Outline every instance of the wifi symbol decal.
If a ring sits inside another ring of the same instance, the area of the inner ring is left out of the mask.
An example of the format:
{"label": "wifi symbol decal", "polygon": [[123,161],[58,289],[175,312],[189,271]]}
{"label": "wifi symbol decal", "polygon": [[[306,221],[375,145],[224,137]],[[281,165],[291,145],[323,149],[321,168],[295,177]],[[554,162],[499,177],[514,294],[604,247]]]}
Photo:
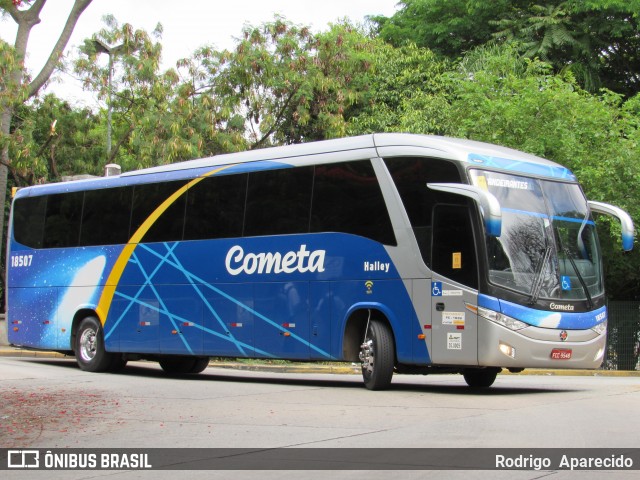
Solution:
{"label": "wifi symbol decal", "polygon": [[372,290],[374,283],[373,281],[369,280],[365,282],[366,292],[368,294],[372,294]]}

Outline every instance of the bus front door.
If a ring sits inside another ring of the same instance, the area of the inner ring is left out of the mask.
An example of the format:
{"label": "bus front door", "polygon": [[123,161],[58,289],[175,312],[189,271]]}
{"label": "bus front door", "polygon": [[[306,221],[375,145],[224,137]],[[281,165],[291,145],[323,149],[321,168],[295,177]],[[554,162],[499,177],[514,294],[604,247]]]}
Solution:
{"label": "bus front door", "polygon": [[477,305],[477,292],[478,276],[476,250],[468,205],[438,205],[434,208],[432,252],[431,260],[433,273],[431,285],[432,343],[432,360],[433,364],[468,366],[478,365],[477,326],[477,314],[466,307]]}
{"label": "bus front door", "polygon": [[431,357],[433,364],[471,366],[478,365],[477,334],[477,315],[466,308],[466,304],[477,305],[477,292],[471,291],[435,273],[431,283],[432,312],[432,328]]}

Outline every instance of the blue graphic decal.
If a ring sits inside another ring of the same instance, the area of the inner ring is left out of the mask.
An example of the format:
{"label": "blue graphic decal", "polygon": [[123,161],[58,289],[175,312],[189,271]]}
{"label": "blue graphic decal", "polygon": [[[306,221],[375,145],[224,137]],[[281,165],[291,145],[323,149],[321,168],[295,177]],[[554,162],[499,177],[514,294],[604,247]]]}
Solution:
{"label": "blue graphic decal", "polygon": [[[430,358],[425,341],[417,339],[422,330],[408,291],[383,245],[355,235],[325,233],[319,234],[157,243],[136,245],[125,265],[103,320],[106,350],[145,354],[215,355],[231,357],[253,357],[327,360],[343,358],[343,334],[351,308],[374,308],[386,311],[398,340],[397,353],[399,361],[429,363]],[[9,268],[12,293],[9,320],[15,321],[16,331],[9,331],[9,340],[17,345],[64,350],[70,349],[73,318],[80,309],[96,311],[109,275],[125,246],[120,245],[69,249],[31,250],[17,245],[12,252],[34,256],[28,268]],[[376,288],[369,291],[362,287],[365,281],[375,282]],[[365,271],[363,265],[374,266]]]}
{"label": "blue graphic decal", "polygon": [[9,338],[12,343],[50,349],[70,350],[70,333],[75,312],[83,308],[94,309],[101,292],[100,285],[104,283],[106,274],[113,263],[119,249],[118,247],[106,247],[71,250],[36,250],[12,248],[12,255],[18,254],[29,259],[24,267],[10,267],[8,271],[9,283],[12,287],[11,294],[11,302],[8,314],[9,323],[17,326],[17,331],[9,328]]}
{"label": "blue graphic decal", "polygon": [[622,242],[623,250],[626,251],[631,251],[633,248],[634,240],[634,236],[629,234],[624,234],[623,232],[622,238]]}
{"label": "blue graphic decal", "polygon": [[566,168],[558,165],[545,165],[527,161],[508,159],[472,153],[468,154],[468,161],[476,165],[481,165],[487,167],[497,168],[508,171],[537,175],[566,180],[576,181],[577,180],[574,174]]}
{"label": "blue graphic decal", "polygon": [[432,282],[432,296],[442,296],[442,282]]}
{"label": "blue graphic decal", "polygon": [[567,312],[538,310],[485,295],[479,295],[479,306],[497,311],[533,326],[544,328],[565,329],[576,329],[576,330],[593,328],[607,319],[607,310],[604,306],[594,311],[577,313]]}
{"label": "blue graphic decal", "polygon": [[571,280],[570,276],[561,276],[561,287],[563,291],[570,291],[572,287],[571,284]]}

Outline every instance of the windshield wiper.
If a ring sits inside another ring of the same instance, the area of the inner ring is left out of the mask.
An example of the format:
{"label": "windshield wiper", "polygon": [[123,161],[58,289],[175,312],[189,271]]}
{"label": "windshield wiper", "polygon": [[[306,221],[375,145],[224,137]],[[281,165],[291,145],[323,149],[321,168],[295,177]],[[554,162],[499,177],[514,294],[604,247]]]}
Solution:
{"label": "windshield wiper", "polygon": [[544,267],[547,263],[549,259],[552,249],[551,245],[547,245],[543,257],[536,270],[536,271],[532,288],[532,294],[529,300],[529,305],[533,305],[537,302],[540,295],[542,284],[542,274]]}
{"label": "windshield wiper", "polygon": [[577,277],[586,296],[589,308],[592,308],[594,304],[587,285],[583,277],[569,251],[564,246],[561,239],[556,227],[555,229],[556,237],[558,241],[560,249],[564,254],[566,258],[570,263]]}
{"label": "windshield wiper", "polygon": [[567,250],[563,248],[562,250],[568,260],[571,264],[582,287],[585,293],[587,300],[590,310],[593,306],[593,302],[586,283],[575,262]]}

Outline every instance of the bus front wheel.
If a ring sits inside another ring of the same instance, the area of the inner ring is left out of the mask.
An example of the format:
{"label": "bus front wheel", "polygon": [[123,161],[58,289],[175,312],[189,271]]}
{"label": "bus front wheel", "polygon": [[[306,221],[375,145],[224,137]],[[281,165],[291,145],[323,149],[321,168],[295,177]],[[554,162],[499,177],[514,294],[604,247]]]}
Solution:
{"label": "bus front wheel", "polygon": [[359,355],[362,365],[362,373],[364,382],[366,387],[371,390],[379,390],[387,388],[390,385],[393,373],[395,360],[394,344],[392,335],[387,325],[379,320],[371,320],[370,324],[366,333],[364,342],[361,346]]}
{"label": "bus front wheel", "polygon": [[96,317],[87,317],[81,321],[76,333],[75,342],[75,354],[77,363],[82,370],[92,372],[102,372],[109,371],[114,361],[113,355],[106,351],[104,347],[104,337],[102,327],[99,321]]}
{"label": "bus front wheel", "polygon": [[474,388],[489,388],[494,382],[500,369],[490,368],[485,369],[465,369],[463,373],[464,378],[468,386]]}

